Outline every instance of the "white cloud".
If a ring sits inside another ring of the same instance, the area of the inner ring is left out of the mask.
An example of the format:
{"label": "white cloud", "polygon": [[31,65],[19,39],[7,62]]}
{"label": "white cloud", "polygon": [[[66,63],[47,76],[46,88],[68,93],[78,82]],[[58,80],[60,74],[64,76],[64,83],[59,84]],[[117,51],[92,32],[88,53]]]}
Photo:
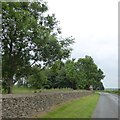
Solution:
{"label": "white cloud", "polygon": [[48,0],[49,12],[51,13],[55,13],[57,18],[60,22],[60,25],[62,29],[63,35],[64,36],[71,36],[71,35],[75,38],[75,42],[76,42],[73,46],[73,48],[72,57],[76,58],[83,57],[86,55],[91,55],[95,61],[98,66],[105,71],[106,77],[104,81],[103,82],[106,88],[107,87],[117,87],[118,85],[118,56],[118,0]]}

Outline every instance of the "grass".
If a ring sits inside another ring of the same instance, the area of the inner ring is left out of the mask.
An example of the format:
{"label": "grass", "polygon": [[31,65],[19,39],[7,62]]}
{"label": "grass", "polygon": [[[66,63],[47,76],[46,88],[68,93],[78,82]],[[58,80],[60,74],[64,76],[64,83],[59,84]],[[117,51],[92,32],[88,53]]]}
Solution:
{"label": "grass", "polygon": [[99,94],[95,94],[97,93],[84,97],[70,101],[63,104],[59,105],[52,110],[48,112],[41,115],[38,115],[37,118],[91,118],[91,117],[96,106],[97,102],[99,98]]}
{"label": "grass", "polygon": [[54,92],[65,91],[69,91],[73,90],[69,88],[55,89],[35,89],[31,88],[21,87],[14,86],[12,90],[13,92],[13,94],[19,94],[30,93],[34,93],[47,92]]}
{"label": "grass", "polygon": [[109,93],[116,94],[120,95],[120,90],[104,90],[99,92],[105,92]]}
{"label": "grass", "polygon": [[20,87],[14,86],[12,90],[13,92],[13,94],[17,94],[28,93],[34,93],[35,89],[28,88],[24,87]]}

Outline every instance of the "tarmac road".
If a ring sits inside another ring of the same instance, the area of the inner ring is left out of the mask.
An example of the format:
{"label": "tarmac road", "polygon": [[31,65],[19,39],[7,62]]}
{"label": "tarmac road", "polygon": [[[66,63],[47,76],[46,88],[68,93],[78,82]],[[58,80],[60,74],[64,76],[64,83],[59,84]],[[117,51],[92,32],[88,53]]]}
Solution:
{"label": "tarmac road", "polygon": [[0,120],[2,119],[2,94],[0,94]]}
{"label": "tarmac road", "polygon": [[[118,98],[120,101],[120,96],[113,94],[108,93],[100,92],[100,97],[95,110],[93,114],[92,118],[118,118],[118,111],[119,111],[120,112],[120,110],[118,110],[118,109],[119,106],[120,108],[120,102],[118,102]],[[119,118],[120,118],[120,114],[119,112]]]}

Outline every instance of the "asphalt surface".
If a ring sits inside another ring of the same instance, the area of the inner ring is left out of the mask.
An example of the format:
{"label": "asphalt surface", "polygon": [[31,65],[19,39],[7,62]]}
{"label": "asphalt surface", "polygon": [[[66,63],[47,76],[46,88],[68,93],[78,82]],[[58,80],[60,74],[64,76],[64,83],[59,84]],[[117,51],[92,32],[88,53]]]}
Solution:
{"label": "asphalt surface", "polygon": [[120,112],[119,114],[120,110],[117,109],[120,107],[120,102],[117,102],[120,100],[120,96],[113,94],[100,92],[100,97],[95,110],[93,114],[92,118],[120,118]]}
{"label": "asphalt surface", "polygon": [[0,94],[0,120],[2,119],[2,94]]}

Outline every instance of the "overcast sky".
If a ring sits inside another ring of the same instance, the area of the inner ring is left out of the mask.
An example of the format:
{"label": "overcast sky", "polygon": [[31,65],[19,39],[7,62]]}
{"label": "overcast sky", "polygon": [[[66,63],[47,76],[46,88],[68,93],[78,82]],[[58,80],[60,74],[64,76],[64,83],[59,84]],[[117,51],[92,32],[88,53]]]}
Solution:
{"label": "overcast sky", "polygon": [[73,46],[72,47],[73,49],[71,57],[74,58],[80,58],[86,56],[84,55],[88,55],[92,57],[99,68],[101,68],[104,72],[106,76],[103,81],[105,88],[117,88],[118,86],[118,1],[120,0],[45,0],[48,2],[49,12],[51,13],[55,13],[56,17],[60,22],[60,26],[62,29],[62,36],[64,37],[73,36],[74,39],[75,37],[75,42]]}

